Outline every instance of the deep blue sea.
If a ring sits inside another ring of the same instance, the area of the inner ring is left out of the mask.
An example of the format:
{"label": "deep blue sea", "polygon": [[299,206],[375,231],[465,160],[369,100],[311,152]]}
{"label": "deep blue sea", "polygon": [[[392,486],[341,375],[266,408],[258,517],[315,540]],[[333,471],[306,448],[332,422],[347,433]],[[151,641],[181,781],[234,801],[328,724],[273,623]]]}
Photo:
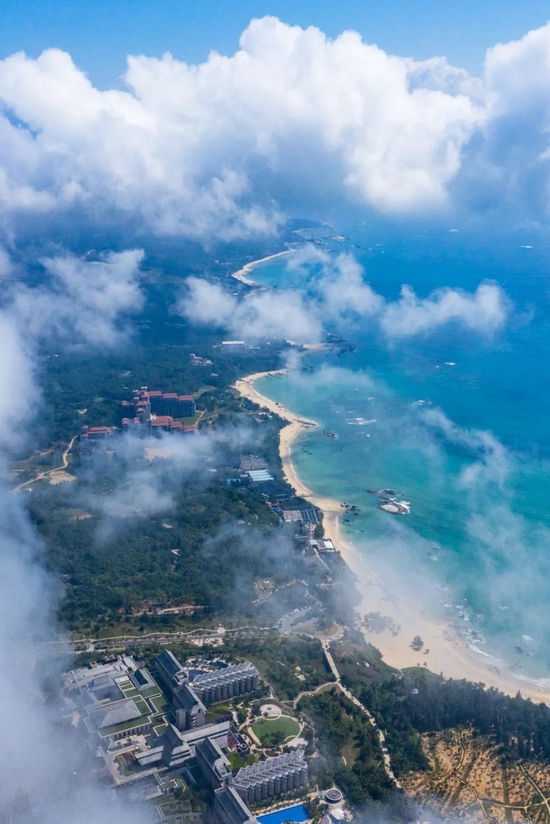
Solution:
{"label": "deep blue sea", "polygon": [[[350,252],[363,264],[370,285],[388,300],[397,300],[402,284],[410,284],[421,298],[444,286],[473,291],[483,280],[499,283],[514,305],[505,329],[489,339],[451,324],[430,335],[388,343],[370,322],[348,324],[340,333],[356,350],[312,354],[303,360],[301,370],[257,383],[258,390],[300,413],[318,420],[322,427],[294,444],[293,461],[302,479],[317,492],[359,506],[360,514],[343,524],[348,536],[371,558],[394,564],[397,576],[410,577],[412,586],[424,585],[436,611],[451,618],[468,634],[479,631],[484,640],[471,636],[471,643],[522,667],[525,674],[546,675],[550,672],[550,382],[550,241],[526,230],[502,238],[447,231],[409,233],[377,232],[359,225],[327,231],[313,230],[303,233],[325,250]],[[273,288],[308,287],[308,276],[289,271],[283,257],[256,267],[253,280]],[[412,505],[410,516],[393,516],[379,510],[371,488],[393,488]],[[440,410],[450,423],[446,431],[429,421],[433,410]],[[336,432],[339,439],[324,437],[322,429]],[[328,239],[338,232],[345,241]]]}

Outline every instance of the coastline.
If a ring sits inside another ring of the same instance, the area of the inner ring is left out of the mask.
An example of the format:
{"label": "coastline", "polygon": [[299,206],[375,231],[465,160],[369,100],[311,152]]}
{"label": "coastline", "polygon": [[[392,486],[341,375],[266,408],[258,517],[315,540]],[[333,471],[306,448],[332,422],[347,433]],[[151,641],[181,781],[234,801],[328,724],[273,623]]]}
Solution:
{"label": "coastline", "polygon": [[[295,414],[279,403],[261,394],[253,384],[262,377],[286,374],[284,369],[252,374],[236,382],[235,388],[241,395],[286,420],[288,424],[281,430],[279,450],[285,477],[300,496],[307,499],[324,512],[323,524],[326,536],[332,540],[357,579],[357,587],[362,598],[357,608],[362,617],[368,612],[379,612],[385,615],[390,614],[394,624],[407,628],[394,636],[388,629],[378,633],[363,630],[366,639],[380,650],[386,663],[398,669],[426,665],[431,672],[443,674],[446,678],[463,679],[495,687],[513,697],[520,690],[523,697],[550,704],[550,679],[529,679],[505,669],[505,665],[484,653],[476,654],[455,631],[451,622],[440,621],[429,615],[422,602],[410,594],[404,595],[393,591],[378,573],[368,568],[368,561],[351,541],[346,539],[341,528],[342,507],[336,500],[318,495],[307,487],[298,476],[292,461],[292,444],[301,433],[319,427],[317,422]],[[429,654],[410,649],[410,642],[415,635],[420,635]]]}
{"label": "coastline", "polygon": [[257,286],[256,282],[249,277],[248,276],[253,269],[259,264],[289,254],[294,250],[288,249],[283,251],[266,256],[248,263],[240,269],[230,275],[234,278],[249,286]]}

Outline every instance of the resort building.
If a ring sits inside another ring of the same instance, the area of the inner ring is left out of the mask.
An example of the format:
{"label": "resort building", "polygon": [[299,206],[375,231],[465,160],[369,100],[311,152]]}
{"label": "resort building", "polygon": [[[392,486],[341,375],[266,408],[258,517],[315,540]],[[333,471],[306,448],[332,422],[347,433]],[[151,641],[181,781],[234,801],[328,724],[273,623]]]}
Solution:
{"label": "resort building", "polygon": [[112,427],[104,426],[94,426],[96,427],[83,426],[80,439],[84,441],[93,441],[102,440],[113,435],[113,431]]}
{"label": "resort building", "polygon": [[205,725],[206,719],[206,707],[193,690],[188,684],[183,684],[174,690],[173,699],[174,708],[176,715],[176,725],[179,731],[183,731],[200,727]]}
{"label": "resort building", "polygon": [[196,677],[191,685],[193,691],[205,705],[228,699],[238,695],[253,691],[259,686],[259,675],[257,670],[250,662],[245,662],[239,665],[231,666],[214,672],[204,673]]}
{"label": "resort building", "polygon": [[196,756],[196,747],[207,739],[217,744],[220,750],[227,747],[231,722],[228,721],[206,725],[198,729],[185,732],[180,732],[174,725],[170,724],[158,739],[156,746],[135,755],[141,767],[150,768],[156,766],[164,766],[173,769],[177,769]]}
{"label": "resort building", "polygon": [[215,789],[231,781],[231,773],[229,761],[223,753],[216,741],[209,737],[205,739],[196,745],[195,751],[197,762],[208,784]]}
{"label": "resort building", "polygon": [[251,482],[256,483],[264,483],[274,481],[274,477],[265,469],[259,469],[257,470],[250,470],[246,473]]}
{"label": "resort building", "polygon": [[308,770],[303,751],[298,749],[274,758],[270,758],[255,764],[240,769],[234,781],[234,787],[244,800],[250,803],[257,803],[299,788],[307,783],[308,775]]}
{"label": "resort building", "polygon": [[155,658],[156,667],[160,678],[166,687],[171,691],[181,684],[187,682],[187,673],[182,665],[171,651],[167,649],[163,649]]}
{"label": "resort building", "polygon": [[242,472],[246,472],[258,470],[263,470],[267,469],[267,464],[264,458],[256,455],[242,455],[240,462],[240,469]]}
{"label": "resort building", "polygon": [[214,810],[220,824],[257,824],[257,820],[253,815],[243,800],[233,787],[226,785],[215,791],[214,796]]}
{"label": "resort building", "polygon": [[193,417],[196,413],[196,405],[192,395],[182,395],[172,392],[164,393],[159,390],[150,390],[145,386],[133,391],[133,397],[131,401],[125,400],[121,402],[119,414],[123,431],[131,432],[143,436],[150,434],[159,434],[164,431],[185,434],[196,432],[196,425],[185,424],[179,419]]}

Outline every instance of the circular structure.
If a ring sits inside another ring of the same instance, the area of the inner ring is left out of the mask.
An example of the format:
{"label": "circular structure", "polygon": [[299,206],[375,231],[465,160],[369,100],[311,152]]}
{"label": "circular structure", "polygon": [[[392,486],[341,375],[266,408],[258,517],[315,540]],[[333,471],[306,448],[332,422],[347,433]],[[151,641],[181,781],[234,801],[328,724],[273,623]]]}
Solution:
{"label": "circular structure", "polygon": [[261,715],[269,719],[276,719],[281,717],[282,711],[280,707],[274,704],[263,704],[260,710]]}
{"label": "circular structure", "polygon": [[341,791],[336,788],[332,788],[326,792],[326,800],[331,804],[335,804],[339,803],[343,800],[343,796]]}

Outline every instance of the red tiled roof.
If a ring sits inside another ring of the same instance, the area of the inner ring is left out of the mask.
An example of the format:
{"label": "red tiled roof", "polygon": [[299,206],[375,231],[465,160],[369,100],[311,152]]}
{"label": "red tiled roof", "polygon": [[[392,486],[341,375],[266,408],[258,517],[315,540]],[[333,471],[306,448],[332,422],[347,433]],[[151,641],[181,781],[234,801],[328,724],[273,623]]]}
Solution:
{"label": "red tiled roof", "polygon": [[182,395],[178,397],[178,400],[183,401],[193,401],[193,396],[189,395]]}

